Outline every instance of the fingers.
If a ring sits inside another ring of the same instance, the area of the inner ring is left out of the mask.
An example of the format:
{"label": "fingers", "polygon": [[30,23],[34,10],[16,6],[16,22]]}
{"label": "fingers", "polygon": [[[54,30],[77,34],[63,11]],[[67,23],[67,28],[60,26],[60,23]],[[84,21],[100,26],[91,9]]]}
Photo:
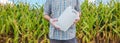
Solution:
{"label": "fingers", "polygon": [[75,20],[74,23],[75,24],[79,21]]}
{"label": "fingers", "polygon": [[54,20],[53,18],[53,22],[57,22],[59,20],[55,18]]}
{"label": "fingers", "polygon": [[57,22],[59,20],[55,19],[50,19],[50,23]]}
{"label": "fingers", "polygon": [[75,18],[74,24],[76,24],[80,19],[81,18],[77,18],[76,20]]}
{"label": "fingers", "polygon": [[57,25],[54,25],[55,29],[61,30],[59,29],[61,28]]}
{"label": "fingers", "polygon": [[59,19],[53,18],[55,19],[50,19],[50,23],[56,28],[54,29],[60,29],[60,27],[59,26],[55,24],[58,20]]}

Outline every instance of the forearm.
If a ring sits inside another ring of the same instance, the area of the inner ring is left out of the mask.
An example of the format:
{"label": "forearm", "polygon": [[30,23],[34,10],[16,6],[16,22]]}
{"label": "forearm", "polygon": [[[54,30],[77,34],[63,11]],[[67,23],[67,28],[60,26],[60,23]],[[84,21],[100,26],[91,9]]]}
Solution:
{"label": "forearm", "polygon": [[51,18],[49,17],[51,16],[45,15],[44,14],[44,18],[49,21],[50,21]]}

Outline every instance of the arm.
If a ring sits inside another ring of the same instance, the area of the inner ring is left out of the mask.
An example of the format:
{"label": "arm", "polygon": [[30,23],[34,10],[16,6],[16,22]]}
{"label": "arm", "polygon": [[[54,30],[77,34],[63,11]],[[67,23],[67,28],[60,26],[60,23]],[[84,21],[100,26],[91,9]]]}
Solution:
{"label": "arm", "polygon": [[60,28],[54,24],[57,22],[57,19],[53,18],[50,17],[51,11],[51,0],[46,0],[46,3],[44,5],[44,18],[49,21],[50,25],[51,23],[53,27],[54,26],[57,30],[58,29]]}
{"label": "arm", "polygon": [[55,25],[55,23],[59,20],[55,19],[51,19],[50,16],[46,15],[44,15],[44,18],[50,22],[56,29],[60,29],[60,27]]}
{"label": "arm", "polygon": [[79,12],[78,16],[75,21],[74,23],[76,23],[80,20],[81,12],[79,0],[77,0],[75,8],[77,12],[78,11]]}
{"label": "arm", "polygon": [[50,21],[50,16],[49,16],[51,13],[51,6],[50,2],[52,2],[50,0],[46,0],[45,4],[44,5],[44,15],[43,15],[46,20]]}
{"label": "arm", "polygon": [[51,18],[49,17],[51,16],[45,15],[44,14],[44,18],[48,21],[50,21]]}

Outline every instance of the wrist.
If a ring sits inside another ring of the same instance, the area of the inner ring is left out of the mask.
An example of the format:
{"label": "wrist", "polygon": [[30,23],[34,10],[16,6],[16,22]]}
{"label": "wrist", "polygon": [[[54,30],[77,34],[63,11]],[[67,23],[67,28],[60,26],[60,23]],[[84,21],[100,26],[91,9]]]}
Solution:
{"label": "wrist", "polygon": [[49,21],[50,23],[54,20],[50,18]]}

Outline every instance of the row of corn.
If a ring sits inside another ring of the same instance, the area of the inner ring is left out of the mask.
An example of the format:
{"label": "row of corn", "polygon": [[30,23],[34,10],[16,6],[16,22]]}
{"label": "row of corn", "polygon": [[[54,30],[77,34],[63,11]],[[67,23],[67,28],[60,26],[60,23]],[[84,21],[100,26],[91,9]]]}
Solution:
{"label": "row of corn", "polygon": [[[39,5],[32,7],[31,8],[29,4],[24,4],[20,3],[13,6],[7,5],[0,5],[0,43],[50,43],[48,37],[49,28],[49,24],[43,17],[43,6],[39,6]],[[96,5],[91,3],[92,4],[87,3],[87,0],[83,3],[82,3],[81,7],[81,11],[82,15],[81,14],[80,20],[76,25],[77,31],[76,36],[78,40],[79,43],[120,43],[120,3],[118,2],[112,1],[106,5],[105,5],[101,3],[97,6]],[[38,6],[40,7],[37,7]]]}

